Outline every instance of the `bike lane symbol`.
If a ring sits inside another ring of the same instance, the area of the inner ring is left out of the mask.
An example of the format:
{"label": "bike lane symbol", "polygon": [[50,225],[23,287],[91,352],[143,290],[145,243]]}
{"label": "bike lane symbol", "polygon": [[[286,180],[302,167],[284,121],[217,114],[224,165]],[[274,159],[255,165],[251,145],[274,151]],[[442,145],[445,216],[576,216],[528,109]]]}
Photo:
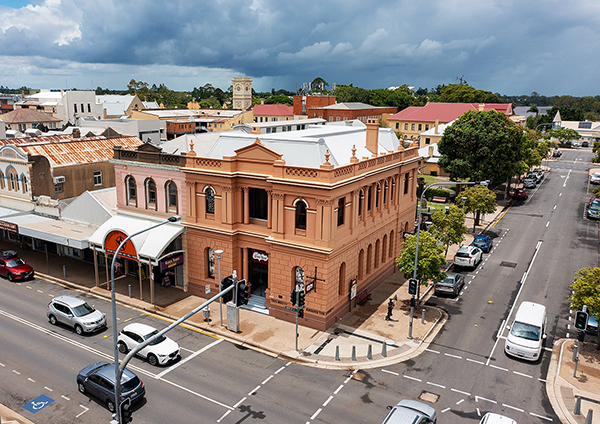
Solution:
{"label": "bike lane symbol", "polygon": [[55,402],[54,400],[43,394],[23,405],[23,408],[34,414],[49,405]]}

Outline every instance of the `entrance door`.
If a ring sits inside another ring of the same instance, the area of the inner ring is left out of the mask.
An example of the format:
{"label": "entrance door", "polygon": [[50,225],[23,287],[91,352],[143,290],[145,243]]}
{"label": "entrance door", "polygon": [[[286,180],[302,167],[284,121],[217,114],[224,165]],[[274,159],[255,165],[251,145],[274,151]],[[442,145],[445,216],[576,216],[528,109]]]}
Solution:
{"label": "entrance door", "polygon": [[249,249],[248,252],[249,256],[248,260],[249,266],[249,273],[248,280],[251,284],[251,294],[255,296],[266,297],[266,290],[268,286],[268,254],[262,251]]}

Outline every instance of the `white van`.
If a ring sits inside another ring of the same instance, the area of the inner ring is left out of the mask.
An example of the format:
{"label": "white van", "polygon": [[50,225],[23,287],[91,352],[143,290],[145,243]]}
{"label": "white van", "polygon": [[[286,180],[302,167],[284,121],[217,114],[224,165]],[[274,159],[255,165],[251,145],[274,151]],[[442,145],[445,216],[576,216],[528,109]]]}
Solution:
{"label": "white van", "polygon": [[546,309],[544,305],[539,304],[527,301],[523,301],[520,305],[516,313],[512,326],[508,327],[510,331],[505,342],[505,350],[506,354],[532,361],[538,360],[541,356],[542,344],[546,336]]}
{"label": "white van", "polygon": [[489,412],[484,415],[479,424],[517,424],[517,422],[512,419],[502,415],[494,413]]}

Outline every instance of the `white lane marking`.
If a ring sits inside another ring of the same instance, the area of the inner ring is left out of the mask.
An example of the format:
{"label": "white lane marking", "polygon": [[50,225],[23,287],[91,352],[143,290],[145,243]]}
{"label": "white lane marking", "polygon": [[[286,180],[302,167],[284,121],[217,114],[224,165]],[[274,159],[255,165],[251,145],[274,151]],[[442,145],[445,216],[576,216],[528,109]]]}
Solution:
{"label": "white lane marking", "polygon": [[264,385],[271,379],[275,376],[274,375],[270,375],[269,377],[264,380],[261,384]]}
{"label": "white lane marking", "polygon": [[232,412],[231,410],[227,410],[217,421],[218,424],[220,422]]}
{"label": "white lane marking", "polygon": [[479,399],[487,401],[492,403],[496,404],[498,403],[494,400],[488,399],[483,397],[477,396],[475,396],[475,401],[478,402],[479,400]]}
{"label": "white lane marking", "polygon": [[334,396],[332,395],[330,395],[328,399],[321,405],[324,407],[326,407],[331,400],[332,400]]}
{"label": "white lane marking", "polygon": [[246,397],[244,397],[234,405],[233,406],[234,409],[237,409],[238,406],[248,398]]}
{"label": "white lane marking", "polygon": [[513,371],[513,373],[519,375],[530,378],[532,378],[534,377],[523,373],[522,373],[515,371]]}
{"label": "white lane marking", "polygon": [[210,402],[225,408],[232,410],[235,409],[230,406],[211,398],[189,389],[176,383],[170,381],[163,378],[163,379],[160,380],[171,385],[189,393]]}
{"label": "white lane marking", "polygon": [[444,413],[451,409],[450,407],[447,408],[441,411],[441,413]]}
{"label": "white lane marking", "polygon": [[562,196],[562,191],[559,195],[559,197]]}
{"label": "white lane marking", "polygon": [[466,358],[467,361],[475,363],[482,365],[485,365],[485,363],[481,361],[473,360],[475,359]]}
{"label": "white lane marking", "polygon": [[183,347],[180,347],[181,350],[184,351],[191,353],[195,352],[194,351],[194,350]]}
{"label": "white lane marking", "polygon": [[429,382],[428,380],[427,384],[431,384],[430,385],[444,389],[446,388],[446,386],[435,383]]}
{"label": "white lane marking", "polygon": [[462,357],[460,356],[447,353],[444,353],[445,356],[452,357],[458,359],[462,359]]}
{"label": "white lane marking", "polygon": [[218,339],[201,349],[197,351],[193,354],[178,362],[172,366],[166,369],[154,377],[156,379],[160,379],[165,375],[170,372],[199,355],[203,353],[209,349],[222,342],[225,339]]}
{"label": "white lane marking", "polygon": [[276,375],[278,374],[285,369],[285,366],[282,366],[281,368],[277,370],[274,374]]}
{"label": "white lane marking", "polygon": [[464,399],[459,400],[457,403],[456,401],[456,405],[458,405],[464,402]]}
{"label": "white lane marking", "polygon": [[479,408],[476,408],[477,413],[479,417],[481,416],[481,412],[480,412]]}
{"label": "white lane marking", "polygon": [[551,418],[539,415],[532,412],[530,412],[530,415],[549,421],[554,421]]}
{"label": "white lane marking", "polygon": [[76,418],[80,417],[82,415],[88,411],[89,411],[89,408],[86,407],[82,405],[79,405],[80,407],[84,409],[84,411],[77,415],[76,414]]}
{"label": "white lane marking", "polygon": [[44,386],[44,390],[45,389],[51,392],[54,391],[52,389],[46,386]]}
{"label": "white lane marking", "polygon": [[568,331],[566,334],[566,338],[570,338],[570,335]]}
{"label": "white lane marking", "polygon": [[554,205],[553,209],[554,211],[557,207],[557,205]]}
{"label": "white lane marking", "polygon": [[453,388],[449,389],[454,392],[460,393],[468,396],[471,396],[471,394],[467,392],[461,391]]}
{"label": "white lane marking", "polygon": [[322,408],[320,408],[311,416],[311,420],[314,420],[319,414],[322,410]]}
{"label": "white lane marking", "polygon": [[68,401],[70,401],[70,398],[66,397],[68,396],[61,395],[62,398]]}
{"label": "white lane marking", "polygon": [[508,372],[509,370],[505,368],[500,367],[492,364],[488,365],[493,368],[494,368],[504,371]]}
{"label": "white lane marking", "polygon": [[382,372],[388,373],[394,375],[398,376],[401,374],[394,372],[390,371],[383,369],[382,368]]}
{"label": "white lane marking", "polygon": [[546,225],[546,227],[548,227],[550,223],[550,221],[548,221]]}
{"label": "white lane marking", "polygon": [[341,385],[334,391],[334,395],[337,395],[341,390],[344,386],[343,384]]}
{"label": "white lane marking", "polygon": [[563,187],[566,187],[566,184],[569,178],[570,174],[572,170],[570,169],[568,172],[567,177],[566,175],[565,180],[563,184]]}
{"label": "white lane marking", "polygon": [[31,379],[32,378],[27,378],[27,380],[33,383],[35,383],[35,380]]}
{"label": "white lane marking", "polygon": [[6,366],[2,363],[0,363],[0,366],[4,367]]}
{"label": "white lane marking", "polygon": [[424,349],[429,352],[438,354],[441,352],[439,351],[433,350],[428,348]]}
{"label": "white lane marking", "polygon": [[504,407],[512,409],[523,413],[524,411],[525,410],[506,404],[502,404],[503,407],[504,405]]}
{"label": "white lane marking", "polygon": [[[540,248],[543,242],[541,240],[536,244],[535,252],[529,265],[521,280],[519,289],[516,295],[515,299],[507,317],[506,316],[505,322],[509,319],[513,311],[517,304],[517,301],[522,291],[525,286],[526,281],[530,271],[540,250]],[[496,347],[500,339],[497,338],[487,360],[486,365],[489,365],[490,362]],[[501,328],[503,329],[497,334],[502,334],[505,328]]]}
{"label": "white lane marking", "polygon": [[254,389],[249,392],[248,395],[249,396],[253,395],[253,393],[256,393],[261,387],[261,385],[257,385]]}
{"label": "white lane marking", "polygon": [[415,381],[422,382],[422,380],[417,378],[405,375],[402,376],[405,378],[410,379]]}
{"label": "white lane marking", "polygon": [[20,372],[16,371],[17,370],[12,370],[13,372],[14,373],[18,375],[20,375]]}
{"label": "white lane marking", "polygon": [[506,323],[506,320],[504,319],[501,324],[498,330],[496,337],[499,338],[501,336],[501,332],[503,331],[505,323]]}
{"label": "white lane marking", "polygon": [[538,378],[539,381],[545,383],[546,383],[546,380],[541,378]]}

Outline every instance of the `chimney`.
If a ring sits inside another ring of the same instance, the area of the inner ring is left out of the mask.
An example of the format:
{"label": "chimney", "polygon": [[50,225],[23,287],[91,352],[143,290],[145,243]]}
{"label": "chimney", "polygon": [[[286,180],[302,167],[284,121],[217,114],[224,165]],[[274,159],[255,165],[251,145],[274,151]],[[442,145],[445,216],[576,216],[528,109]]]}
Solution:
{"label": "chimney", "polygon": [[261,103],[259,104],[264,105],[264,99],[261,99]]}
{"label": "chimney", "polygon": [[251,134],[261,134],[261,128],[258,126],[253,126],[252,129]]}
{"label": "chimney", "polygon": [[72,134],[72,138],[74,139],[78,139],[82,137],[81,136],[80,129],[78,128],[73,128]]}
{"label": "chimney", "polygon": [[366,125],[366,148],[373,153],[374,157],[378,155],[378,142],[379,126],[377,121],[373,119],[368,119]]}
{"label": "chimney", "polygon": [[484,111],[485,104],[481,103],[480,105],[479,103],[479,111]]}
{"label": "chimney", "polygon": [[439,120],[440,119],[436,118],[435,123],[435,134],[439,133],[438,132]]}
{"label": "chimney", "polygon": [[433,155],[434,150],[434,146],[429,146],[428,153],[429,158],[431,158]]}

